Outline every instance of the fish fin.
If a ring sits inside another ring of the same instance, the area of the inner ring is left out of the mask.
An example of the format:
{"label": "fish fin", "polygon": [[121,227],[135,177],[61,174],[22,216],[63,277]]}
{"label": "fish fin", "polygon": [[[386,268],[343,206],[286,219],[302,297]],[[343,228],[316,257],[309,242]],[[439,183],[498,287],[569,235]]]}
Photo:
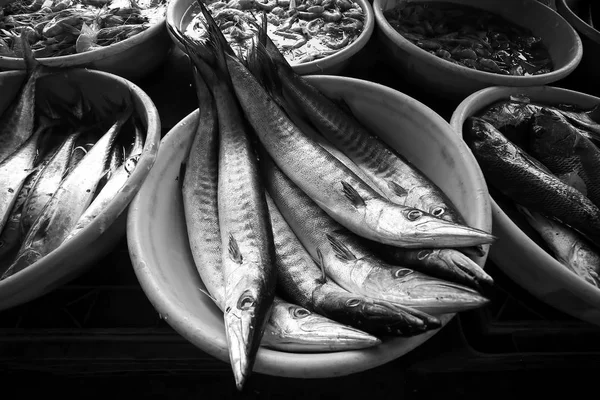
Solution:
{"label": "fish fin", "polygon": [[318,264],[321,270],[322,275],[321,280],[323,284],[327,282],[327,277],[324,266],[324,257],[320,248],[318,248],[317,251],[318,260],[317,264]]}
{"label": "fish fin", "polygon": [[248,57],[249,69],[262,84],[272,97],[280,104],[285,102],[283,94],[283,85],[280,77],[277,73],[277,68],[272,58],[267,51],[265,47],[259,42],[254,46],[250,57]]}
{"label": "fish fin", "polygon": [[242,264],[243,260],[243,258],[237,242],[231,233],[229,236],[229,242],[228,249],[230,258],[235,262],[239,264]]}
{"label": "fish fin", "polygon": [[388,188],[395,194],[400,197],[403,197],[408,195],[408,191],[397,183],[398,182],[392,181],[388,181],[387,184]]}
{"label": "fish fin", "polygon": [[181,162],[179,174],[177,179],[178,181],[180,190],[183,190],[184,176],[185,178],[186,168],[186,162],[184,161],[182,162]]}
{"label": "fish fin", "polygon": [[27,35],[26,34],[27,30],[23,29],[21,33],[20,39],[20,43],[23,51],[23,57],[26,67],[27,74],[29,75],[41,64],[36,60],[30,45],[27,39]]}
{"label": "fish fin", "polygon": [[352,110],[348,104],[343,98],[339,98],[339,99],[332,100],[342,111],[348,115],[353,116],[354,116],[354,114]]}
{"label": "fish fin", "polygon": [[364,200],[356,190],[353,186],[342,180],[343,192],[345,196],[356,208],[362,207],[366,206]]}
{"label": "fish fin", "polygon": [[207,291],[200,288],[198,288],[199,291],[208,297],[216,304],[217,304],[217,302],[215,298]]}
{"label": "fish fin", "polygon": [[339,240],[328,234],[326,236],[338,259],[345,261],[354,261],[358,259],[346,245]]}

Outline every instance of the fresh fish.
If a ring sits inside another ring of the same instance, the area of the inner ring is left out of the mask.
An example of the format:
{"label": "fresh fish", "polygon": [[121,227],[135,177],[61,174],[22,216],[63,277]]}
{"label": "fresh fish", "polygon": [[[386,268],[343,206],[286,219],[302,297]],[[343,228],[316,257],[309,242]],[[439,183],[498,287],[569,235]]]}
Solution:
{"label": "fresh fish", "polygon": [[4,161],[24,143],[30,138],[34,131],[35,111],[35,97],[37,79],[44,73],[44,68],[34,60],[32,52],[26,40],[23,40],[23,49],[25,52],[25,60],[28,73],[25,82],[16,98],[6,110],[5,109],[0,118],[0,162]]}
{"label": "fresh fish", "polygon": [[328,152],[301,132],[290,120],[245,66],[233,56],[222,35],[204,6],[200,3],[215,44],[226,58],[228,69],[233,82],[233,86],[247,119],[254,129],[260,141],[281,169],[333,218],[359,235],[384,243],[406,247],[462,247],[493,242],[494,237],[488,233],[442,220],[420,210],[391,203],[371,188]]}
{"label": "fresh fish", "polygon": [[[129,177],[135,168],[142,154],[143,148],[143,142],[136,140],[135,145],[127,159],[123,163],[122,159],[123,155],[123,150],[114,150],[110,159],[108,173],[109,178],[96,196],[80,217],[70,234],[66,237],[65,242],[75,236],[92,222],[96,217],[102,213],[115,197],[123,188]],[[101,232],[106,231],[110,226],[111,221],[106,224],[102,224],[100,227]],[[121,149],[117,145],[114,149]]]}
{"label": "fresh fish", "polygon": [[379,247],[381,256],[392,265],[401,265],[431,276],[463,284],[478,289],[493,285],[493,279],[476,263],[464,254],[454,249],[430,249],[408,250],[391,246]]}
{"label": "fresh fish", "polygon": [[46,204],[26,236],[20,249],[16,260],[3,275],[1,279],[6,279],[40,259],[61,245],[64,240],[72,230],[80,217],[93,199],[99,181],[106,168],[113,144],[122,126],[132,113],[131,108],[127,108],[118,118],[108,131],[96,143],[71,173],[64,178],[53,196]]}
{"label": "fresh fish", "polygon": [[277,208],[271,197],[267,194],[267,201],[271,218],[276,250],[276,263],[278,279],[278,284],[286,295],[295,303],[346,324],[377,335],[408,335],[418,334],[430,329],[439,327],[441,323],[437,319],[400,305],[351,293],[339,286],[330,279],[326,278],[302,245]]}
{"label": "fresh fish", "polygon": [[482,119],[476,117],[472,117],[467,120],[464,137],[478,161],[489,183],[498,190],[513,201],[534,211],[547,215],[552,215],[568,225],[586,235],[593,241],[600,241],[600,210],[583,194],[554,176],[538,161],[528,155],[512,143],[490,124]]}
{"label": "fresh fish", "polygon": [[244,121],[226,75],[227,68],[223,59],[218,55],[219,65],[216,71],[204,67],[203,63],[196,64],[213,95],[217,112],[219,131],[218,213],[221,238],[223,271],[225,282],[225,324],[231,362],[237,387],[240,391],[252,369],[264,330],[270,315],[275,292],[276,278],[274,264],[274,247],[271,227],[263,188],[258,170],[258,162]]}
{"label": "fresh fish", "polygon": [[[295,73],[289,64],[264,62],[260,64],[265,68],[271,68],[277,70],[278,78],[273,78],[274,86],[283,87],[293,102],[313,124],[324,137],[330,141],[360,168],[389,200],[397,204],[422,210],[434,216],[459,224],[464,224],[464,220],[446,195],[426,176],[405,158],[368,130],[351,114],[346,112],[301,76]],[[266,46],[270,54],[278,51],[274,45]],[[271,91],[278,90],[271,87]]]}
{"label": "fresh fish", "polygon": [[[186,165],[182,189],[184,209],[191,251],[200,276],[211,298],[221,310],[225,311],[224,292],[224,281],[221,257],[221,240],[218,217],[217,193],[218,181],[218,136],[216,114],[213,101],[208,89],[198,73],[194,73],[195,85],[199,103],[199,123]],[[338,351],[365,347],[365,342],[373,343],[374,338],[365,334],[359,335],[356,331],[299,306],[288,303],[275,296],[271,315],[264,332],[261,345],[278,351],[311,352]]]}
{"label": "fresh fish", "polygon": [[313,258],[318,259],[326,274],[342,287],[351,292],[378,299],[397,303],[425,313],[442,314],[463,311],[484,305],[488,300],[475,291],[467,287],[427,276],[407,268],[392,266],[386,263],[369,250],[366,243],[334,221],[281,171],[271,162],[262,158],[265,184],[279,210],[298,238]]}
{"label": "fresh fish", "polygon": [[518,210],[524,215],[529,223],[541,236],[554,254],[555,258],[573,272],[596,287],[600,287],[600,252],[583,237],[575,231],[567,226],[544,216],[537,212],[533,212],[524,207],[517,205]]}
{"label": "fresh fish", "polygon": [[42,126],[33,133],[19,148],[0,163],[0,233],[7,222],[14,204],[24,183],[27,178],[33,171],[37,157],[38,145],[38,141],[40,137],[46,129],[46,126]]}
{"label": "fresh fish", "polygon": [[27,232],[40,214],[46,204],[52,197],[60,185],[68,170],[69,161],[72,153],[74,144],[81,132],[76,132],[69,135],[38,176],[23,206],[23,215],[21,219],[21,224],[23,232]]}
{"label": "fresh fish", "polygon": [[581,181],[584,185],[572,185],[586,195],[596,206],[600,208],[600,149],[589,140],[580,134],[578,129],[572,126],[564,116],[542,109],[535,117],[535,122],[531,134],[530,154],[545,165],[557,177],[562,178],[570,175]]}

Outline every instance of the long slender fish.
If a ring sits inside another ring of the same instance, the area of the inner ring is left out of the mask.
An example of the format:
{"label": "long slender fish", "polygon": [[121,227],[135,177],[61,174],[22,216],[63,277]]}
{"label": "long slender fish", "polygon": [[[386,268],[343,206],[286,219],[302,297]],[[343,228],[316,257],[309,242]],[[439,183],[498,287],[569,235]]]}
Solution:
{"label": "long slender fish", "polygon": [[19,148],[25,143],[34,132],[35,112],[35,101],[36,85],[38,78],[44,73],[44,68],[33,59],[33,55],[27,41],[23,40],[23,49],[25,53],[25,59],[27,71],[27,76],[25,82],[16,98],[6,110],[2,114],[0,118],[0,162],[4,161],[7,157]]}
{"label": "long slender fish", "polygon": [[46,204],[52,197],[60,185],[67,173],[70,159],[73,149],[75,143],[81,132],[76,132],[69,135],[59,148],[52,158],[38,176],[26,200],[24,206],[23,215],[21,220],[22,230],[27,233],[40,214]]}
{"label": "long slender fish", "polygon": [[[199,274],[209,294],[218,307],[224,312],[224,281],[221,258],[221,241],[218,217],[217,192],[218,182],[218,135],[216,113],[210,92],[198,73],[194,73],[194,77],[197,95],[199,99],[199,123],[186,166],[182,185],[183,203],[191,251]],[[312,352],[338,351],[361,348],[377,340],[367,334],[357,335],[355,331],[302,307],[286,302],[276,296],[273,305],[273,309],[261,342],[262,346],[281,351]]]}
{"label": "long slender fish", "polygon": [[260,141],[281,169],[334,219],[357,234],[379,242],[406,247],[460,247],[491,243],[495,237],[486,232],[445,221],[417,209],[394,204],[377,193],[332,155],[300,131],[252,74],[233,54],[218,27],[203,4],[199,3],[205,18],[208,22],[210,35],[217,40],[213,42],[225,57],[235,92],[244,112]]}
{"label": "long slender fish", "polygon": [[517,205],[518,210],[522,213],[533,228],[537,231],[547,244],[553,253],[556,259],[566,267],[586,281],[595,286],[600,288],[600,251],[589,243],[586,239],[572,229],[556,221],[545,217],[539,213],[531,211],[524,207]]}
{"label": "long slender fish", "polygon": [[258,169],[258,161],[250,140],[248,129],[230,86],[225,63],[221,56],[217,56],[219,64],[216,70],[199,69],[212,93],[216,106],[219,131],[218,211],[222,250],[222,264],[225,282],[225,313],[224,317],[231,362],[237,388],[241,390],[252,369],[264,330],[271,312],[276,283],[273,237],[263,188]]}
{"label": "long slender fish", "polygon": [[19,148],[0,163],[0,232],[2,231],[7,221],[14,204],[25,181],[32,172],[36,162],[38,147],[38,142],[46,127],[42,126],[33,133]]}
{"label": "long slender fish", "polygon": [[596,206],[600,208],[600,149],[584,136],[565,119],[562,115],[549,112],[544,109],[534,116],[534,124],[531,131],[530,144],[530,154],[545,165],[552,173],[566,182],[572,182],[574,178],[581,182],[581,186],[572,185],[586,195]]}
{"label": "long slender fish", "polygon": [[80,217],[93,199],[98,183],[106,168],[112,147],[121,128],[131,114],[131,108],[127,108],[118,118],[108,131],[103,135],[75,168],[63,180],[53,196],[46,204],[26,236],[20,249],[16,260],[3,275],[1,279],[6,279],[30,265],[60,246],[71,231]]}
{"label": "long slender fish", "polygon": [[261,163],[266,186],[278,208],[298,238],[314,259],[318,259],[326,273],[337,283],[348,291],[383,300],[395,302],[425,313],[441,314],[461,311],[479,307],[485,304],[488,300],[475,291],[467,287],[431,277],[404,267],[391,266],[371,252],[361,238],[353,234],[332,219],[299,188],[271,161],[263,157]]}
{"label": "long slender fish", "polygon": [[278,285],[293,302],[332,318],[336,320],[377,335],[387,335],[391,334],[408,336],[421,333],[430,329],[440,327],[440,321],[433,317],[394,303],[371,298],[348,292],[330,279],[325,278],[320,269],[300,242],[275,205],[271,197],[267,195],[276,248],[276,265],[278,272]]}
{"label": "long slender fish", "polygon": [[466,123],[464,137],[474,154],[489,183],[498,190],[515,202],[531,210],[555,217],[575,229],[588,236],[591,240],[596,242],[600,241],[600,208],[596,207],[588,198],[579,191],[564,183],[558,178],[553,175],[538,161],[528,155],[512,143],[492,125],[480,118],[470,117]]}

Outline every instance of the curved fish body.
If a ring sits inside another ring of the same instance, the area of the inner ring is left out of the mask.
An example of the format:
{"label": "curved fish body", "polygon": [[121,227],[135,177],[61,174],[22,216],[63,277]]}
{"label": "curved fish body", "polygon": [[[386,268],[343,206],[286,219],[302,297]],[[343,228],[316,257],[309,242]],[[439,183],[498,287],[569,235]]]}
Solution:
{"label": "curved fish body", "polygon": [[583,279],[596,287],[600,287],[600,253],[597,246],[594,248],[585,238],[569,227],[545,217],[539,213],[533,212],[521,206],[516,206],[519,210],[526,218],[529,223],[540,235],[549,247],[557,260]]}
{"label": "curved fish body", "polygon": [[60,246],[71,231],[80,217],[91,202],[95,194],[97,186],[105,171],[114,142],[122,126],[130,116],[132,111],[129,107],[118,119],[109,130],[96,143],[81,161],[62,181],[52,197],[46,204],[33,224],[27,234],[20,249],[16,260],[3,275],[1,279],[6,279],[35,262]]}
{"label": "curved fish body", "polygon": [[[408,336],[441,326],[439,321],[429,315],[422,315],[415,311],[390,302],[370,298],[349,292],[325,277],[289,226],[268,194],[267,199],[273,230],[276,249],[276,260],[278,283],[285,294],[295,303],[326,316],[364,331],[378,335],[403,335]],[[371,345],[378,344],[371,341]]]}
{"label": "curved fish body", "polygon": [[73,149],[75,143],[80,134],[79,131],[69,135],[56,152],[38,176],[25,202],[21,221],[22,229],[25,233],[29,230],[43,209],[46,204],[52,197],[60,185],[67,173],[70,159]]}
{"label": "curved fish body", "polygon": [[14,101],[0,116],[0,163],[24,144],[34,132],[35,116],[35,104],[36,84],[38,79],[44,71],[44,68],[33,60],[33,55],[28,45],[24,45],[23,49],[26,55],[25,59],[28,71],[28,75],[20,91]]}
{"label": "curved fish body", "polygon": [[14,152],[0,163],[0,232],[3,230],[15,202],[27,178],[33,171],[37,157],[38,143],[40,137],[46,129],[45,127],[40,127]]}
{"label": "curved fish body", "polygon": [[530,139],[530,154],[547,167],[552,173],[583,193],[598,207],[600,207],[600,149],[584,136],[561,115],[543,110],[535,116]]}
{"label": "curved fish body", "polygon": [[331,217],[358,235],[383,243],[409,248],[426,247],[463,247],[491,243],[494,237],[487,232],[446,221],[417,209],[392,203],[369,186],[340,161],[308,137],[295,125],[256,79],[240,61],[231,56],[227,56],[228,68],[234,84],[234,88],[247,118],[265,149],[279,167]]}
{"label": "curved fish body", "polygon": [[476,263],[464,254],[454,249],[430,249],[408,250],[390,246],[386,246],[380,249],[382,255],[386,261],[393,265],[399,265],[407,267],[428,275],[442,279],[463,284],[478,289],[487,286],[493,285],[493,279]]}
{"label": "curved fish body", "polygon": [[275,292],[276,278],[274,264],[274,247],[271,227],[263,188],[258,170],[258,162],[241,112],[226,78],[226,69],[221,66],[217,73],[197,62],[198,67],[214,98],[219,130],[218,181],[218,214],[220,230],[225,291],[224,300],[225,305],[224,318],[231,363],[237,387],[240,391],[252,369],[265,327],[270,315]]}
{"label": "curved fish body", "polygon": [[[209,294],[217,306],[223,311],[225,310],[224,296],[224,281],[221,257],[221,240],[218,217],[218,135],[216,113],[210,93],[199,75],[195,72],[194,76],[199,105],[199,123],[186,165],[182,188],[184,209],[191,251],[200,276]],[[288,303],[275,296],[272,311],[261,341],[262,346],[281,351],[314,352],[340,351],[365,347],[365,343],[373,343],[373,338],[369,335],[362,334],[299,306]]]}
{"label": "curved fish body", "polygon": [[470,126],[465,131],[465,138],[490,184],[513,201],[534,211],[553,216],[589,237],[593,241],[600,241],[600,210],[581,192],[566,184],[552,174],[538,161],[529,156],[511,142],[489,123],[477,117],[472,117],[467,121]]}
{"label": "curved fish body", "polygon": [[351,292],[378,299],[397,303],[424,313],[442,314],[462,311],[482,306],[487,303],[487,299],[468,287],[436,279],[403,267],[390,266],[367,249],[365,243],[333,220],[272,163],[265,162],[263,171],[267,188],[278,208],[300,241],[313,258],[318,259],[326,274],[342,287]]}

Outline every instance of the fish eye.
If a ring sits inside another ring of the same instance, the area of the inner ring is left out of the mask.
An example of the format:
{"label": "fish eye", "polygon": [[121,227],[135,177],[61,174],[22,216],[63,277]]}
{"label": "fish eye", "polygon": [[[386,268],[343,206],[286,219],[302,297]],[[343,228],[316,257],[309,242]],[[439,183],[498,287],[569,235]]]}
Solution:
{"label": "fish eye", "polygon": [[437,207],[433,209],[431,213],[435,216],[438,217],[442,216],[445,212],[445,209],[442,207]]}
{"label": "fish eye", "polygon": [[417,253],[417,259],[419,260],[423,260],[431,254],[433,252],[430,250],[422,250]]}
{"label": "fish eye", "polygon": [[361,300],[360,299],[352,298],[354,299],[350,299],[346,302],[346,306],[349,307],[354,307],[358,306],[361,302]]}
{"label": "fish eye", "polygon": [[423,214],[423,212],[419,210],[415,209],[409,210],[406,216],[410,221],[414,221],[420,218]]}
{"label": "fish eye", "polygon": [[238,308],[242,310],[247,310],[254,306],[255,305],[255,301],[253,297],[251,296],[246,295],[241,297],[238,303]]}
{"label": "fish eye", "polygon": [[312,314],[311,313],[309,310],[308,310],[304,308],[295,308],[293,311],[293,316],[297,318],[304,318]]}
{"label": "fish eye", "polygon": [[406,276],[411,274],[413,271],[409,269],[403,268],[399,268],[394,271],[394,277],[397,278],[402,278]]}
{"label": "fish eye", "polygon": [[136,167],[140,156],[139,155],[135,155],[137,156],[130,157],[125,163],[124,167],[127,173],[130,174],[135,168]]}

